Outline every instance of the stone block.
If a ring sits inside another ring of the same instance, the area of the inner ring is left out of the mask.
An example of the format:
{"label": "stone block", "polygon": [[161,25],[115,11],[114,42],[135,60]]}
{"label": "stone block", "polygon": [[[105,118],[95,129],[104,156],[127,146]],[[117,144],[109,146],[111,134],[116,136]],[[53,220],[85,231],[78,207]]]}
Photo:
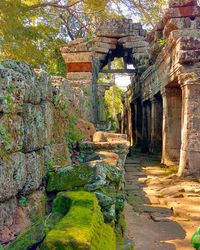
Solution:
{"label": "stone block", "polygon": [[94,48],[98,47],[99,48],[103,48],[112,49],[112,50],[116,49],[116,44],[107,43],[103,42],[94,42]]}
{"label": "stone block", "polygon": [[92,72],[93,69],[92,62],[77,62],[75,63],[68,63],[66,64],[67,70],[65,71],[70,72]]}
{"label": "stone block", "polygon": [[12,198],[12,199],[6,201],[2,203],[0,203],[0,242],[1,240],[1,236],[3,235],[3,231],[2,233],[1,230],[3,230],[5,226],[8,227],[12,225],[13,221],[12,215],[13,215],[17,207],[17,202],[16,198]]}
{"label": "stone block", "polygon": [[62,220],[48,233],[46,237],[43,245],[43,249],[48,250],[55,248],[59,245],[61,248],[70,250],[75,249],[96,249],[103,250],[107,249],[112,250],[116,249],[116,241],[114,232],[113,228],[109,225],[105,224],[97,199],[94,194],[89,193],[85,192],[72,192],[64,193],[65,192],[58,194],[53,204],[53,213],[60,213],[64,216]]}
{"label": "stone block", "polygon": [[41,106],[37,105],[27,104],[25,104],[23,108],[23,112],[24,130],[24,145],[23,147],[25,152],[30,152],[34,150],[37,150],[44,147],[46,143],[46,136],[45,138],[46,131],[46,127],[44,115],[43,111]]}
{"label": "stone block", "polygon": [[179,0],[173,1],[175,0],[170,0],[169,3],[169,8],[179,7],[188,6],[197,6],[197,0]]}
{"label": "stone block", "polygon": [[79,53],[63,53],[62,55],[64,59],[65,63],[69,63],[82,62],[92,62],[92,53],[90,52],[83,52]]}
{"label": "stone block", "polygon": [[79,80],[77,81],[86,80],[91,80],[92,82],[93,76],[91,72],[74,72],[76,73],[72,72],[67,72],[67,79],[70,80],[76,80],[74,81]]}
{"label": "stone block", "polygon": [[2,157],[9,153],[16,152],[22,150],[23,145],[24,133],[23,121],[21,117],[17,115],[12,114],[6,114],[1,117],[0,118],[0,156]]}
{"label": "stone block", "polygon": [[137,42],[144,41],[144,38],[143,38],[139,36],[127,36],[122,38],[121,38],[117,41],[121,44],[123,44],[129,42]]}
{"label": "stone block", "polygon": [[138,41],[136,42],[127,42],[123,44],[123,47],[126,48],[137,48],[144,47],[148,47],[149,45],[147,42],[143,41]]}
{"label": "stone block", "polygon": [[47,101],[43,101],[41,104],[41,108],[42,114],[44,121],[44,125],[45,133],[43,135],[45,140],[44,142],[46,146],[52,142],[53,134],[53,127],[55,122],[54,119],[53,111],[54,113],[54,108],[52,103]]}
{"label": "stone block", "polygon": [[199,62],[200,58],[200,50],[195,50],[185,51],[182,50],[178,51],[178,53],[177,58],[179,63],[185,63],[194,62],[192,63],[196,62]]}
{"label": "stone block", "polygon": [[195,50],[200,49],[200,36],[199,38],[189,37],[183,37],[179,39],[177,46],[177,50]]}
{"label": "stone block", "polygon": [[26,179],[26,181],[23,187],[23,192],[24,194],[28,194],[38,189],[40,186],[42,182],[44,176],[46,175],[47,169],[45,166],[44,161],[44,154],[42,150],[37,151],[31,153],[25,154],[26,170],[27,174]]}
{"label": "stone block", "polygon": [[96,53],[103,53],[107,54],[109,52],[109,48],[99,47],[93,47],[92,50]]}
{"label": "stone block", "polygon": [[140,23],[133,23],[132,25],[133,29],[139,30],[142,29],[142,24]]}
{"label": "stone block", "polygon": [[14,154],[10,154],[8,158],[4,158],[0,160],[0,187],[1,185],[0,194],[0,202],[2,202],[11,198],[15,196],[18,192],[22,190],[26,182],[27,174],[26,168],[25,165],[25,155],[22,153],[12,153]]}
{"label": "stone block", "polygon": [[50,192],[55,191],[59,191],[72,190],[73,188],[82,187],[94,180],[95,176],[95,170],[89,166],[85,165],[81,165],[79,166],[72,166],[63,168],[56,171],[49,172],[48,175],[48,182],[47,191]]}
{"label": "stone block", "polygon": [[85,52],[89,51],[89,46],[87,42],[82,42],[84,43],[72,44],[71,43],[68,45],[63,45],[60,49],[61,53],[79,52]]}
{"label": "stone block", "polygon": [[79,130],[82,135],[84,140],[92,141],[94,133],[96,132],[96,130],[93,124],[93,123],[88,122],[82,119],[79,119],[77,122],[77,123],[76,127],[78,132]]}
{"label": "stone block", "polygon": [[143,37],[146,37],[147,35],[147,31],[143,29],[139,30],[139,35]]}
{"label": "stone block", "polygon": [[118,41],[116,38],[102,37],[98,37],[94,38],[93,42],[100,42],[110,44],[117,44],[117,40]]}
{"label": "stone block", "polygon": [[45,71],[41,70],[37,72],[37,79],[38,83],[37,86],[39,87],[41,96],[41,100],[44,101],[51,101],[52,99],[53,89],[52,85],[51,78]]}
{"label": "stone block", "polygon": [[25,83],[26,79],[25,78],[21,73],[17,72],[16,72],[12,69],[4,68],[1,65],[0,72],[0,112],[9,113],[14,113],[21,112],[22,106],[24,100],[25,88]]}
{"label": "stone block", "polygon": [[67,166],[71,165],[70,153],[69,152],[68,146],[66,141],[61,142],[63,143],[56,144],[52,144],[48,146],[45,147],[44,152],[45,163],[47,167],[47,168],[51,169],[54,166]]}
{"label": "stone block", "polygon": [[199,17],[200,15],[200,7],[198,6],[187,6],[185,7],[179,7],[168,9],[164,14],[164,18],[163,16],[164,23],[166,23],[168,19],[174,18],[189,17],[193,18],[195,17]]}
{"label": "stone block", "polygon": [[65,108],[62,112],[62,110],[58,108],[54,108],[54,110],[53,117],[54,115],[53,135],[52,142],[56,144],[62,143],[64,138],[66,138],[68,129],[68,119],[66,111],[65,113]]}

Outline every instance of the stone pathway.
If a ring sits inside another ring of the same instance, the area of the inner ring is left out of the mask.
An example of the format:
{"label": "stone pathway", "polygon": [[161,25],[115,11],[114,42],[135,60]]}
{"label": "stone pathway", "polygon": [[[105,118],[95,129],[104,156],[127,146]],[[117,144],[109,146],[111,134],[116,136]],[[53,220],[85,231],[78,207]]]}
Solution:
{"label": "stone pathway", "polygon": [[171,250],[175,249],[182,250],[188,250],[193,249],[190,242],[191,237],[195,230],[200,224],[200,183],[196,180],[188,180],[176,178],[175,169],[169,169],[159,163],[158,157],[135,152],[134,156],[127,158],[125,166],[126,174],[126,191],[127,203],[125,207],[125,214],[127,225],[126,238],[133,241],[135,245],[134,250]]}

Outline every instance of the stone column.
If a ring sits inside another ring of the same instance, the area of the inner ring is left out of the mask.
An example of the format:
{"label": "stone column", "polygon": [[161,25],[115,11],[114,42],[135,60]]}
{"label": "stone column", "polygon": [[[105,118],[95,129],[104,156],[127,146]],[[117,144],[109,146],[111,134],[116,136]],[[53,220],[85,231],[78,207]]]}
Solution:
{"label": "stone column", "polygon": [[142,137],[141,150],[143,153],[147,153],[149,151],[148,138],[148,122],[147,118],[148,120],[147,115],[147,105],[145,104],[143,104],[142,109]]}
{"label": "stone column", "polygon": [[182,139],[181,152],[179,170],[178,175],[181,176],[186,172],[186,174],[193,175],[196,177],[200,177],[200,81],[196,82],[188,82],[182,86],[183,100],[183,108],[182,131]]}
{"label": "stone column", "polygon": [[97,118],[97,109],[96,107],[97,103],[97,99],[95,95],[95,86],[96,81],[95,76],[95,67],[92,53],[89,49],[87,42],[83,39],[78,39],[68,44],[61,47],[61,53],[66,65],[66,73],[67,71],[66,77],[70,84],[74,92],[74,94],[77,100],[76,106],[79,111],[84,119],[92,122],[96,122]]}
{"label": "stone column", "polygon": [[163,102],[163,136],[162,157],[162,163],[166,164],[167,165],[175,165],[179,164],[180,155],[181,139],[181,126],[182,100],[181,89],[179,88],[166,88],[162,94]]}
{"label": "stone column", "polygon": [[135,105],[135,113],[136,121],[135,125],[136,131],[136,145],[137,147],[141,147],[142,143],[142,119],[143,121],[142,112],[142,105],[140,100],[137,100],[136,104]]}
{"label": "stone column", "polygon": [[153,97],[151,100],[151,108],[152,106],[151,115],[151,142],[150,151],[154,153],[163,151],[162,150],[162,102],[157,99],[158,98]]}

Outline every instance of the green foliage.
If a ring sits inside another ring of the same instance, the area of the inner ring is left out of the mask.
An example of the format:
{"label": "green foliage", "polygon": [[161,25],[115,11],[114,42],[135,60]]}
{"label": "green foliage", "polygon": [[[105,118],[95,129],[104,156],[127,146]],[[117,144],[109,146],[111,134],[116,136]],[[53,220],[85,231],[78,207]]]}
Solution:
{"label": "green foliage", "polygon": [[45,164],[48,168],[50,171],[53,167],[54,166],[56,165],[54,161],[52,160],[48,160],[50,161],[46,161]]}
{"label": "green foliage", "polygon": [[160,47],[163,48],[164,48],[167,42],[167,39],[165,38],[161,38],[159,41]]}
{"label": "green foliage", "polygon": [[111,128],[112,130],[118,127],[118,122],[117,115],[121,113],[122,111],[123,106],[121,98],[123,91],[115,85],[113,83],[113,85],[110,89],[106,91],[105,96],[105,103],[107,107],[107,118],[111,123]]}
{"label": "green foliage", "polygon": [[192,241],[192,245],[196,250],[200,250],[200,227],[198,227],[196,231],[192,237],[191,243]]}
{"label": "green foliage", "polygon": [[28,201],[26,197],[24,196],[22,196],[20,197],[18,203],[19,201],[19,206],[22,207],[26,207],[28,203]]}

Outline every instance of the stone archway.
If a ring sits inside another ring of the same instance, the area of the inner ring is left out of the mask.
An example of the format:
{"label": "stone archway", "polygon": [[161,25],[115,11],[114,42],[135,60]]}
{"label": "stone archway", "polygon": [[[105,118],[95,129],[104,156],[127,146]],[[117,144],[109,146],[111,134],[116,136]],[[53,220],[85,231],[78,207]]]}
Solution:
{"label": "stone archway", "polygon": [[[66,77],[69,81],[74,89],[78,89],[80,101],[79,108],[82,114],[86,119],[96,123],[98,119],[97,94],[97,83],[98,73],[101,71],[105,73],[135,73],[133,69],[129,70],[127,67],[128,64],[133,64],[137,68],[146,65],[150,56],[149,51],[149,45],[146,41],[146,32],[140,23],[133,23],[131,19],[111,19],[101,24],[96,36],[92,41],[92,43],[87,42],[85,39],[78,39],[69,43],[61,47],[61,52],[66,64],[67,69],[67,73]],[[109,68],[110,62],[116,57],[122,57],[124,62],[124,70],[113,71]],[[103,67],[108,64],[108,72],[102,71]]]}

